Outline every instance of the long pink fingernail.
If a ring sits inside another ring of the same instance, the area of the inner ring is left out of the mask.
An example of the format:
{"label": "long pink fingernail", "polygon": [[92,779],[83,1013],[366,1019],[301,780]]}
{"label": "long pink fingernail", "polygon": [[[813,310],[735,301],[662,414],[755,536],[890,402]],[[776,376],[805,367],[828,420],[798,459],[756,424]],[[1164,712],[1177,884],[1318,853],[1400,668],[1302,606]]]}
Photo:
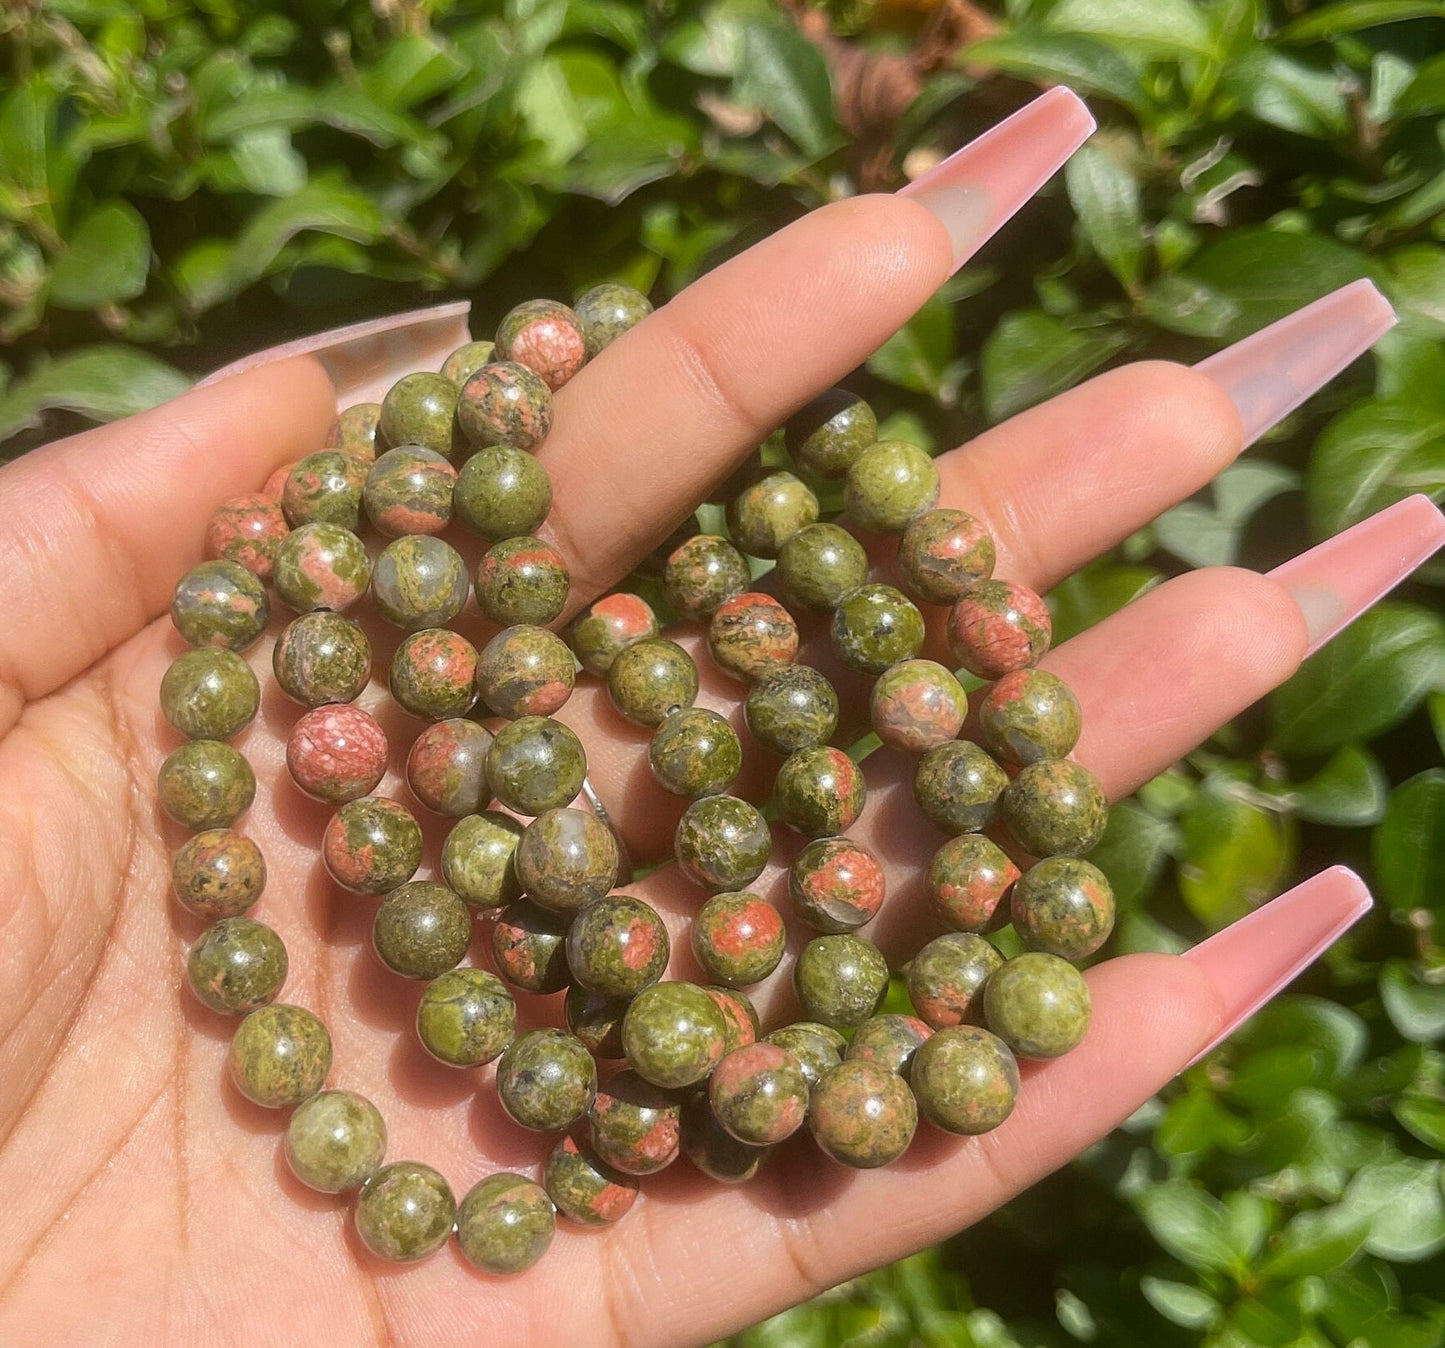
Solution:
{"label": "long pink fingernail", "polygon": [[1424,563],[1445,543],[1445,516],[1426,495],[1414,495],[1381,511],[1274,569],[1269,575],[1289,590],[1305,617],[1309,638],[1308,654],[1314,653]]}
{"label": "long pink fingernail", "polygon": [[953,241],[955,271],[1039,190],[1095,129],[1096,123],[1080,97],[1062,85],[1046,92],[903,188],[897,194],[917,201],[940,219]]}
{"label": "long pink fingernail", "polygon": [[1226,1010],[1223,1022],[1212,1040],[1188,1065],[1194,1065],[1289,984],[1371,909],[1374,900],[1358,874],[1338,865],[1312,877],[1186,952],[1183,957],[1200,966],[1218,991]]}
{"label": "long pink fingernail", "polygon": [[1397,317],[1387,300],[1369,280],[1358,280],[1335,291],[1205,359],[1196,366],[1222,386],[1235,403],[1244,424],[1246,445],[1254,441],[1350,364],[1396,323]]}

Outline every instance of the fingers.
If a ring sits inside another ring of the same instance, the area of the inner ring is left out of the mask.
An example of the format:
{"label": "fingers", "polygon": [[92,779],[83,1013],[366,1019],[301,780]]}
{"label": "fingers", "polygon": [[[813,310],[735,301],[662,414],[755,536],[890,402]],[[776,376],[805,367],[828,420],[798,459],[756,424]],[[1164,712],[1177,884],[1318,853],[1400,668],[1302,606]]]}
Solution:
{"label": "fingers", "polygon": [[310,358],[277,363],[184,395],[161,407],[42,448],[0,470],[0,510],[9,523],[0,540],[0,568],[9,590],[6,624],[0,634],[0,733],[12,725],[25,701],[49,693],[135,632],[166,607],[177,577],[201,556],[205,526],[214,507],[229,496],[257,490],[271,470],[320,446],[335,414],[332,388],[321,366]]}

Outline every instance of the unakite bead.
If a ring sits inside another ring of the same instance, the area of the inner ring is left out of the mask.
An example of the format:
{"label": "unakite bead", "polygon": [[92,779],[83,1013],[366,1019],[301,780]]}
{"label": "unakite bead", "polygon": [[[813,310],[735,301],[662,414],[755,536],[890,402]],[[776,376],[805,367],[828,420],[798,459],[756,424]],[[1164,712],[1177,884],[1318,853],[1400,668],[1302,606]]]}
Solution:
{"label": "unakite bead", "polygon": [[615,282],[603,282],[589,289],[576,299],[573,309],[582,327],[588,359],[592,358],[652,312],[654,307],[643,293],[630,286]]}
{"label": "unakite bead", "polygon": [[530,453],[509,446],[500,445],[481,448],[464,462],[453,493],[453,510],[466,528],[482,537],[494,541],[534,533],[548,515],[552,501],[551,484],[545,469]]}
{"label": "unakite bead", "polygon": [[193,740],[177,748],[164,761],[158,773],[158,798],[166,813],[177,822],[194,830],[228,827],[249,808],[254,798],[256,783],[251,767],[242,754],[228,744],[212,740]]}
{"label": "unakite bead", "polygon": [[940,936],[927,943],[908,964],[907,978],[910,1000],[921,1018],[934,1029],[981,1020],[982,993],[988,979],[1004,962],[1003,956],[991,943],[978,934],[953,932]]}
{"label": "unakite bead", "polygon": [[808,1122],[817,1145],[833,1160],[853,1168],[870,1169],[891,1164],[907,1150],[917,1126],[917,1108],[912,1092],[902,1077],[876,1062],[854,1058],[827,1071],[812,1092]]}
{"label": "unakite bead", "polygon": [[344,804],[329,821],[322,839],[322,858],[327,871],[339,885],[356,893],[385,894],[410,880],[421,863],[423,843],[421,831],[413,815],[401,804],[383,797],[369,796]]}
{"label": "unakite bead", "polygon": [[1079,701],[1065,682],[1047,670],[1023,669],[1005,675],[988,690],[979,707],[979,724],[986,745],[1004,761],[1022,765],[1045,759],[1066,757],[1076,745],[1083,725]]}
{"label": "unakite bead", "polygon": [[393,446],[421,446],[444,455],[451,454],[454,444],[454,420],[458,412],[458,385],[440,373],[416,372],[401,377],[388,391],[382,400],[379,430],[386,443]]}
{"label": "unakite bead", "polygon": [[288,697],[306,707],[351,702],[365,688],[370,672],[372,648],[361,626],[343,615],[324,610],[302,614],[285,627],[272,651],[272,667],[279,685]]}
{"label": "unakite bead", "polygon": [[597,1082],[595,1063],[581,1042],[558,1028],[535,1029],[517,1037],[499,1059],[496,1078],[499,1097],[508,1115],[521,1126],[538,1131],[562,1131],[586,1113],[596,1092]]}
{"label": "unakite bead", "polygon": [[493,1275],[509,1275],[522,1272],[536,1264],[548,1249],[555,1231],[554,1205],[543,1188],[533,1181],[511,1172],[499,1172],[482,1179],[463,1197],[456,1214],[457,1241],[464,1258],[478,1270]]}
{"label": "unakite bead", "polygon": [[259,707],[260,694],[258,680],[246,662],[228,648],[199,647],[182,654],[168,668],[161,681],[160,704],[167,721],[187,739],[226,740],[235,735],[253,719]]}
{"label": "unakite bead", "polygon": [[1062,958],[1048,953],[1028,951],[1005,962],[990,978],[984,990],[984,1015],[988,1028],[1021,1057],[1053,1059],[1069,1051],[1082,1040],[1091,1020],[1091,1003],[1087,984],[1077,969]]}
{"label": "unakite bead", "polygon": [[462,818],[451,830],[442,847],[441,866],[446,884],[474,910],[488,910],[502,907],[518,899],[522,892],[515,866],[515,855],[523,830],[520,822],[501,812],[485,810]]}
{"label": "unakite bead", "polygon": [[263,581],[271,576],[277,547],[290,531],[280,504],[258,493],[230,498],[217,507],[208,524],[204,544],[206,558],[213,560],[226,560],[239,564]]}
{"label": "unakite bead", "polygon": [[698,911],[691,924],[690,939],[695,958],[708,976],[727,986],[748,985],[762,981],[777,968],[785,949],[786,933],[781,915],[775,907],[752,893],[740,891],[715,894]]}
{"label": "unakite bead", "polygon": [[494,712],[509,719],[547,716],[561,707],[573,691],[576,667],[570,650],[561,638],[542,626],[518,625],[501,630],[481,649],[476,666],[476,687],[484,702]]}
{"label": "unakite bead", "polygon": [[1060,855],[1076,856],[1088,852],[1098,843],[1108,822],[1108,805],[1099,782],[1089,770],[1070,760],[1042,760],[1023,768],[1009,784],[1002,797],[1002,814],[1011,834],[1021,847],[1036,857]]}
{"label": "unakite bead", "polygon": [[726,1131],[742,1142],[757,1146],[773,1145],[785,1140],[802,1126],[808,1110],[810,1086],[799,1062],[785,1049],[772,1043],[758,1042],[734,1049],[720,1060],[709,1081],[709,1101],[715,1115]]}
{"label": "unakite bead", "polygon": [[748,589],[751,582],[751,574],[746,560],[731,543],[717,535],[699,534],[682,543],[668,558],[663,571],[664,591],[669,601],[684,617],[706,619],[714,613],[723,601]]}
{"label": "unakite bead", "polygon": [[208,928],[190,949],[187,962],[187,978],[196,998],[212,1010],[226,1014],[242,1014],[274,1001],[286,979],[288,964],[284,942],[269,926],[246,917],[225,917]]}
{"label": "unakite bead", "polygon": [[403,640],[394,653],[389,676],[389,688],[395,701],[413,715],[431,719],[443,720],[464,716],[476,701],[476,680],[479,658],[475,648],[460,634],[445,628],[432,628],[413,633]]}
{"label": "unakite bead", "polygon": [[531,369],[518,363],[501,361],[482,366],[472,374],[462,386],[456,409],[457,423],[469,441],[479,447],[503,445],[522,450],[532,450],[544,440],[551,427],[553,416],[552,394],[545,381]]}
{"label": "unakite bead", "polygon": [[966,511],[953,509],[932,509],[914,519],[903,532],[898,551],[898,564],[904,580],[904,588],[918,601],[941,605],[953,605],[975,582],[992,577],[996,559],[994,540],[985,527]]}
{"label": "unakite bead", "polygon": [[874,943],[854,934],[831,934],[814,938],[805,945],[794,966],[794,985],[800,1004],[808,1018],[837,1029],[858,1026],[875,1014],[888,989],[889,971],[885,958]]}
{"label": "unakite bead", "polygon": [[498,913],[492,928],[492,951],[497,968],[503,978],[514,986],[536,993],[553,993],[567,986],[571,976],[566,957],[565,943],[570,923],[568,918],[547,911],[526,900],[508,905]]}
{"label": "unakite bead", "polygon": [[232,1039],[228,1055],[228,1069],[234,1085],[249,1101],[268,1107],[283,1107],[299,1104],[321,1088],[331,1064],[332,1044],[325,1026],[312,1012],[294,1005],[274,1003],[250,1012],[240,1023]]}
{"label": "unakite bead", "polygon": [[476,370],[493,361],[495,357],[495,343],[488,340],[474,340],[463,344],[450,353],[442,365],[440,373],[460,388]]}
{"label": "unakite bead", "polygon": [[656,728],[671,712],[693,705],[699,686],[698,672],[692,657],[676,643],[664,638],[653,638],[630,645],[616,654],[607,672],[608,691],[613,705],[622,716],[635,724]]}
{"label": "unakite bead", "polygon": [[387,1136],[383,1117],[372,1102],[361,1095],[345,1090],[322,1090],[299,1105],[290,1117],[284,1139],[284,1152],[291,1171],[304,1185],[323,1193],[340,1193],[359,1188],[378,1170],[385,1156]]}
{"label": "unakite bead", "polygon": [[926,659],[907,659],[882,672],[874,684],[870,698],[870,713],[873,729],[885,745],[906,752],[921,753],[957,738],[969,709],[966,694],[953,673],[940,664]]}
{"label": "unakite bead", "polygon": [[934,1032],[923,1020],[911,1015],[891,1013],[873,1016],[857,1029],[848,1045],[846,1056],[847,1060],[862,1059],[875,1062],[907,1078],[917,1050]]}
{"label": "unakite bead", "polygon": [[935,854],[927,875],[928,890],[934,912],[943,924],[957,931],[981,933],[998,927],[1008,920],[1007,905],[1002,901],[1020,874],[1018,868],[996,843],[981,834],[965,834],[949,839]]}
{"label": "unakite bead", "polygon": [[640,596],[626,592],[615,592],[597,600],[574,621],[569,630],[569,642],[583,669],[592,674],[605,678],[618,654],[627,647],[657,637],[660,628],[652,608]]}
{"label": "unakite bead", "polygon": [[717,1006],[723,1017],[724,1025],[724,1053],[729,1052],[738,1047],[756,1042],[760,1033],[760,1020],[751,1000],[740,989],[709,985],[703,989]]}
{"label": "unakite bead", "polygon": [[590,812],[571,808],[558,808],[543,813],[526,826],[515,854],[516,873],[523,889],[534,902],[562,914],[573,914],[590,902],[607,896],[617,881],[620,859],[616,837],[611,830]]}
{"label": "unakite bead", "polygon": [[684,873],[696,883],[713,890],[724,891],[743,889],[762,872],[771,850],[771,831],[761,813],[748,802],[734,796],[719,795],[700,798],[689,806],[678,823],[674,840],[675,856]]}
{"label": "unakite bead", "polygon": [[390,450],[380,456],[368,471],[362,491],[363,504],[370,522],[386,537],[440,533],[450,522],[453,511],[453,491],[459,474],[444,455],[418,445],[405,445]]}
{"label": "unakite bead", "polygon": [[456,967],[465,956],[472,936],[471,915],[463,901],[446,886],[426,881],[412,881],[389,892],[377,910],[373,926],[373,944],[377,954],[390,969],[404,977],[430,980]]}
{"label": "unakite bead", "polygon": [[605,997],[591,992],[577,985],[568,987],[564,1002],[564,1017],[567,1030],[581,1040],[595,1058],[613,1060],[622,1058],[621,1023],[630,999]]}
{"label": "unakite bead", "polygon": [[678,795],[695,798],[723,792],[741,770],[742,750],[738,734],[726,719],[710,709],[691,707],[671,713],[655,731],[649,747],[649,759],[654,777],[666,790]]}
{"label": "unakite bead", "polygon": [[844,529],[832,523],[817,523],[806,527],[790,537],[779,550],[776,571],[787,595],[804,607],[816,611],[829,611],[847,594],[865,582],[868,570],[868,559],[862,545]]}
{"label": "unakite bead", "polygon": [[480,811],[491,797],[486,775],[486,759],[493,737],[488,729],[474,721],[462,717],[443,720],[427,727],[417,736],[408,755],[406,769],[408,786],[418,801],[432,811],[453,818],[461,818]]}
{"label": "unakite bead", "polygon": [[619,892],[596,900],[577,912],[567,936],[567,958],[573,981],[593,992],[610,997],[633,997],[662,976],[671,953],[666,927],[656,910],[641,900]]}
{"label": "unakite bead", "polygon": [[[233,560],[213,560],[200,563],[181,577],[174,590],[170,610],[173,623],[186,642],[193,647],[223,647],[236,651],[244,650],[259,638],[269,618],[269,603],[264,586],[251,571]],[[284,542],[278,550],[278,554],[286,548]]]}
{"label": "unakite bead", "polygon": [[766,1036],[766,1041],[787,1049],[795,1057],[808,1081],[811,1090],[828,1070],[842,1062],[848,1042],[837,1030],[817,1022],[803,1021],[782,1027]]}
{"label": "unakite bead", "polygon": [[443,540],[423,534],[395,539],[378,556],[372,578],[372,595],[375,609],[383,619],[407,631],[441,627],[458,614],[466,603],[469,587],[466,565],[458,552]]}
{"label": "unakite bead", "polygon": [[372,1175],[358,1194],[355,1211],[355,1225],[362,1242],[374,1255],[392,1262],[414,1262],[438,1251],[450,1236],[456,1217],[455,1199],[445,1178],[432,1167],[419,1162],[402,1161],[383,1166]]}
{"label": "unakite bead", "polygon": [[328,434],[325,447],[338,449],[370,464],[376,457],[381,404],[376,402],[364,402],[351,405],[341,411]]}
{"label": "unakite bead", "polygon": [[286,756],[288,770],[297,787],[310,798],[338,805],[370,794],[384,777],[389,759],[388,739],[375,718],[359,707],[347,704],[334,704],[311,709],[296,721],[287,739]]}
{"label": "unakite bead", "polygon": [[362,488],[367,476],[367,466],[355,456],[335,450],[324,450],[304,457],[293,466],[283,488],[281,504],[288,523],[293,529],[307,524],[325,522],[356,531],[359,525]]}
{"label": "unakite bead", "polygon": [[614,1074],[598,1091],[586,1117],[592,1149],[601,1161],[624,1174],[643,1176],[658,1172],[673,1162],[679,1154],[681,1105],[676,1096],[648,1082],[629,1069]]}
{"label": "unakite bead", "polygon": [[751,682],[782,666],[790,664],[797,655],[799,634],[796,622],[784,606],[771,596],[756,592],[745,592],[725,600],[712,615],[708,632],[709,651],[720,668],[740,679]]}
{"label": "unakite bead", "polygon": [[425,1049],[441,1062],[460,1067],[478,1066],[492,1061],[502,1053],[513,1038],[516,1016],[515,1002],[500,979],[483,969],[465,967],[448,970],[429,982],[417,1007],[416,1020],[417,1033]]}
{"label": "unakite bead", "polygon": [[1108,938],[1114,926],[1115,908],[1113,891],[1103,871],[1085,860],[1068,857],[1054,857],[1037,862],[1019,879],[1012,892],[1010,909],[1013,926],[1028,949],[1045,951],[1070,960],[1080,960],[1096,952]]}
{"label": "unakite bead", "polygon": [[849,756],[841,750],[825,745],[797,751],[784,762],[775,779],[773,798],[781,821],[806,837],[821,837],[841,833],[851,826],[861,814],[866,801],[866,787],[862,772]]}
{"label": "unakite bead", "polygon": [[496,542],[481,559],[476,574],[476,594],[479,607],[491,621],[505,626],[519,624],[545,625],[556,618],[566,605],[570,583],[569,571],[560,552],[536,537],[522,535]]}
{"label": "unakite bead", "polygon": [[922,616],[916,606],[894,587],[881,584],[861,585],[841,598],[833,612],[831,634],[833,646],[843,664],[849,668],[866,674],[879,675],[898,662],[909,660],[921,649],[925,634]]}
{"label": "unakite bead", "polygon": [[785,430],[786,447],[796,463],[806,471],[826,477],[843,477],[860,454],[877,441],[877,421],[871,407],[858,396],[840,388],[834,388],[810,402],[787,422]]}
{"label": "unakite bead", "polygon": [[747,487],[730,502],[727,508],[727,522],[734,541],[743,552],[762,558],[776,558],[780,548],[790,536],[819,519],[819,502],[811,488],[793,473],[776,470]]}
{"label": "unakite bead", "polygon": [[353,532],[337,524],[315,523],[292,531],[278,547],[273,575],[273,581],[278,597],[291,608],[302,613],[324,609],[339,612],[351,606],[366,593],[371,580],[372,564],[361,539]]}
{"label": "unakite bead", "polygon": [[1021,1082],[1015,1057],[1004,1042],[987,1030],[973,1026],[958,1026],[941,1030],[918,1049],[909,1079],[921,1115],[940,1129],[959,1135],[979,1135],[1000,1126],[1013,1110]]}
{"label": "unakite bead", "polygon": [[938,470],[931,457],[919,447],[902,441],[888,440],[872,445],[856,458],[848,470],[845,491],[845,508],[849,518],[862,528],[873,533],[900,533],[913,520],[933,507],[939,498],[940,483]]}
{"label": "unakite bead", "polygon": [[885,894],[885,879],[882,867],[871,851],[848,838],[833,837],[815,840],[800,850],[790,870],[789,893],[797,914],[810,926],[827,933],[853,931],[870,921],[880,910]]}
{"label": "unakite bead", "polygon": [[569,805],[581,789],[587,771],[584,748],[574,732],[557,721],[537,716],[524,716],[497,730],[487,761],[488,777],[494,794],[506,808],[533,817],[551,809]]}
{"label": "unakite bead", "polygon": [[187,910],[208,921],[241,915],[254,905],[266,885],[266,868],[261,851],[252,840],[228,829],[212,829],[196,834],[177,851],[172,864],[172,881],[177,898]]}
{"label": "unakite bead", "polygon": [[749,732],[762,746],[784,755],[825,743],[836,731],[839,714],[839,701],[835,690],[825,676],[811,666],[791,664],[765,674],[749,689],[744,707],[745,717]]}
{"label": "unakite bead", "polygon": [[642,1078],[665,1089],[678,1089],[704,1080],[721,1059],[726,1047],[724,1016],[706,990],[687,982],[667,981],[645,988],[631,1003],[623,1019],[622,1037],[625,1054],[630,1067]]}
{"label": "unakite bead", "polygon": [[639,1190],[638,1180],[611,1169],[569,1135],[559,1140],[546,1162],[543,1177],[548,1196],[563,1215],[580,1225],[591,1227],[603,1226],[618,1221],[632,1206]]}
{"label": "unakite bead", "polygon": [[533,299],[517,305],[503,317],[496,332],[496,359],[521,364],[536,372],[553,392],[563,386],[581,369],[586,359],[586,349],[581,323],[572,309],[562,303],[547,299]]}
{"label": "unakite bead", "polygon": [[915,774],[913,792],[915,802],[930,821],[947,833],[958,834],[983,830],[993,818],[999,799],[1009,782],[1002,768],[980,747],[971,741],[953,740],[931,749],[920,758]]}
{"label": "unakite bead", "polygon": [[982,679],[996,679],[1037,662],[1048,650],[1051,638],[1051,619],[1044,601],[1034,591],[1015,582],[991,579],[974,583],[950,610],[945,631],[949,649],[954,661]]}
{"label": "unakite bead", "polygon": [[681,1128],[681,1147],[688,1159],[702,1174],[718,1182],[732,1184],[742,1183],[752,1179],[774,1148],[753,1146],[740,1142],[725,1131],[713,1112],[705,1089],[699,1089],[687,1098],[682,1107]]}

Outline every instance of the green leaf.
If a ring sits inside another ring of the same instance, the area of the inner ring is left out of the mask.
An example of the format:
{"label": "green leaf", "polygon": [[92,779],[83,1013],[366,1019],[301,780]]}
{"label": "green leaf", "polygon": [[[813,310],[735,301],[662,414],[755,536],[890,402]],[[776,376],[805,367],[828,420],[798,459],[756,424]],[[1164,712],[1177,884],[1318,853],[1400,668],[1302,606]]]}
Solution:
{"label": "green leaf", "polygon": [[[928,300],[911,319],[868,359],[867,368],[877,377],[903,388],[937,399],[945,392],[944,381],[955,355],[957,339],[953,308],[936,295]],[[957,389],[949,389],[947,401],[951,402]]]}
{"label": "green leaf", "polygon": [[1163,573],[1149,567],[1123,565],[1100,561],[1088,565],[1056,586],[1047,597],[1053,620],[1052,625],[1054,644],[1060,644],[1101,621],[1156,585],[1163,579]]}
{"label": "green leaf", "polygon": [[1183,847],[1178,876],[1180,893],[1190,910],[1211,930],[1217,930],[1244,915],[1276,894],[1292,858],[1291,840],[1280,817],[1262,810],[1231,793],[1227,783],[1202,791],[1180,817]]}
{"label": "green leaf", "polygon": [[230,143],[230,155],[244,190],[260,195],[283,197],[301,190],[307,179],[306,161],[292,144],[289,132],[283,127],[265,127],[238,134]]}
{"label": "green leaf", "polygon": [[[1350,1009],[1326,998],[1293,994],[1270,1001],[1251,1021],[1247,1040],[1252,1049],[1273,1046],[1307,1044],[1322,1057],[1320,1077],[1322,1082],[1333,1084],[1356,1070],[1368,1045],[1370,1031],[1364,1020]],[[1338,1102],[1332,1096],[1333,1108],[1338,1109]]]}
{"label": "green leaf", "polygon": [[997,71],[1023,78],[1065,82],[1082,92],[1105,95],[1132,108],[1147,108],[1152,102],[1142,85],[1136,65],[1107,43],[1082,35],[1029,31],[986,38],[967,47],[961,56],[970,67]]}
{"label": "green leaf", "polygon": [[1379,888],[1391,906],[1402,913],[1426,908],[1445,913],[1445,768],[1432,768],[1406,781],[1392,792],[1384,817],[1373,835],[1373,865]]}
{"label": "green leaf", "polygon": [[387,44],[378,60],[360,74],[360,86],[368,96],[389,108],[408,109],[451,87],[468,69],[467,63],[433,34],[402,34]]}
{"label": "green leaf", "polygon": [[1407,718],[1429,690],[1445,687],[1445,620],[1428,609],[1409,604],[1384,603],[1365,614],[1311,658],[1270,698],[1271,743],[1284,753],[1324,754],[1347,742],[1367,740]]}
{"label": "green leaf", "polygon": [[61,308],[87,310],[136,298],[145,290],[150,258],[150,235],[145,221],[130,203],[117,199],[99,206],[78,225],[51,274],[50,301]]}
{"label": "green leaf", "polygon": [[1131,172],[1103,150],[1087,144],[1074,153],[1066,165],[1065,174],[1068,193],[1084,233],[1095,251],[1127,290],[1139,283],[1144,257],[1144,228],[1137,181]]}
{"label": "green leaf", "polygon": [[1400,1124],[1415,1137],[1437,1151],[1445,1153],[1445,1100],[1414,1092],[1406,1092],[1395,1099],[1391,1107],[1393,1115]]}
{"label": "green leaf", "polygon": [[1445,1198],[1440,1187],[1441,1162],[1404,1157],[1365,1166],[1352,1180],[1338,1208],[1341,1219],[1367,1221],[1369,1232],[1364,1249],[1380,1258],[1406,1262],[1424,1259],[1445,1245]]}
{"label": "green leaf", "polygon": [[1140,1280],[1140,1289],[1147,1301],[1159,1314],[1172,1323],[1186,1329],[1205,1330],[1213,1328],[1221,1318],[1220,1304],[1203,1289],[1192,1285],[1145,1275]]}
{"label": "green leaf", "polygon": [[1414,244],[1394,251],[1388,256],[1392,274],[1387,287],[1395,304],[1404,314],[1417,320],[1426,332],[1437,339],[1445,336],[1445,247],[1432,244]]}
{"label": "green leaf", "polygon": [[1123,909],[1141,904],[1152,892],[1169,858],[1179,844],[1179,833],[1172,821],[1161,819],[1132,800],[1124,800],[1111,807],[1105,833],[1088,859],[1108,877],[1118,908]]}
{"label": "green leaf", "polygon": [[1265,460],[1243,459],[1226,468],[1208,489],[1214,499],[1214,508],[1190,500],[1172,508],[1154,522],[1155,536],[1160,546],[1194,567],[1229,565],[1235,563],[1248,521],[1263,504],[1298,485],[1298,474],[1293,470]]}
{"label": "green leaf", "polygon": [[1315,775],[1303,782],[1278,787],[1277,794],[1282,805],[1307,822],[1339,828],[1356,828],[1374,825],[1383,818],[1389,797],[1389,781],[1376,758],[1360,745],[1347,744],[1340,747]]}
{"label": "green leaf", "polygon": [[1166,1251],[1195,1270],[1227,1271],[1237,1265],[1238,1256],[1231,1240],[1229,1216],[1223,1204],[1200,1188],[1182,1180],[1170,1180],[1144,1190],[1135,1197],[1135,1204],[1153,1236]]}
{"label": "green leaf", "polygon": [[1128,339],[1121,333],[1110,329],[1074,329],[1040,310],[1018,310],[1004,316],[984,343],[979,364],[985,411],[991,422],[999,422],[1076,384],[1122,349]]}
{"label": "green leaf", "polygon": [[827,64],[821,52],[794,27],[770,23],[752,23],[745,29],[738,91],[740,99],[757,106],[807,154],[819,157],[836,142],[838,132],[833,110],[833,92]]}
{"label": "green leaf", "polygon": [[1062,0],[1050,10],[1045,22],[1050,30],[1078,33],[1106,39],[1121,47],[1136,46],[1167,55],[1190,54],[1208,56],[1216,54],[1214,39],[1203,11],[1189,0]]}
{"label": "green leaf", "polygon": [[39,424],[43,410],[66,409],[100,421],[131,415],[181,394],[191,381],[170,366],[141,351],[117,345],[100,345],[80,348],[50,362],[11,384],[0,399],[0,442],[25,428]]}
{"label": "green leaf", "polygon": [[1350,86],[1339,72],[1316,69],[1280,52],[1257,47],[1229,65],[1222,85],[1257,120],[1296,134],[1328,140],[1346,134],[1351,127]]}
{"label": "green leaf", "polygon": [[1426,699],[1428,712],[1437,745],[1445,756],[1445,691],[1436,691],[1430,693]]}
{"label": "green leaf", "polygon": [[1284,1282],[1307,1276],[1325,1274],[1352,1261],[1359,1252],[1369,1231],[1369,1223],[1363,1220],[1343,1221],[1334,1210],[1325,1210],[1298,1212],[1283,1228],[1258,1270],[1258,1276],[1261,1281]]}
{"label": "green leaf", "polygon": [[1328,4],[1287,24],[1278,35],[1285,41],[1305,43],[1413,18],[1445,16],[1445,4],[1438,0],[1344,0],[1340,3]]}
{"label": "green leaf", "polygon": [[1179,273],[1171,273],[1161,277],[1144,290],[1140,300],[1141,312],[1152,321],[1167,330],[1197,337],[1221,338],[1232,329],[1239,317],[1239,308],[1235,302],[1196,279]]}
{"label": "green leaf", "polygon": [[1400,96],[1396,105],[1398,115],[1405,115],[1437,112],[1445,108],[1445,53],[1421,64],[1413,81]]}

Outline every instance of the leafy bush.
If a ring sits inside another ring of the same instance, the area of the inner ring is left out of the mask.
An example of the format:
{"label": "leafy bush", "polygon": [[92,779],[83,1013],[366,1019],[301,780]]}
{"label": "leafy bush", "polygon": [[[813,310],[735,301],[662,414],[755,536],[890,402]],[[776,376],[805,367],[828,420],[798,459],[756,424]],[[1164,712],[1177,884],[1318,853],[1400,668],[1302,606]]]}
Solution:
{"label": "leafy bush", "polygon": [[[1026,82],[1068,81],[1092,98],[1103,128],[1053,188],[874,357],[855,380],[896,431],[941,449],[1119,359],[1151,355],[1192,360],[1348,280],[1370,275],[1392,296],[1404,321],[1363,363],[1203,492],[1057,588],[1052,599],[1061,636],[1080,630],[1181,568],[1234,561],[1261,568],[1413,491],[1445,494],[1445,5],[1436,0],[1347,0],[1323,5],[1237,0],[1013,0],[989,13],[958,0],[842,0],[799,17],[828,57],[766,0],[350,1],[33,0],[0,16],[12,77],[0,96],[0,328],[11,350],[0,395],[0,434],[15,452],[86,417],[114,417],[162,397],[243,348],[453,293],[473,295],[481,329],[517,300],[619,276],[665,297],[722,257],[829,197],[899,181],[1023,100]],[[1324,865],[1343,860],[1371,877],[1381,910],[1284,998],[1077,1164],[956,1241],[843,1288],[740,1336],[749,1348],[820,1344],[1352,1344],[1412,1348],[1445,1342],[1445,949],[1445,635],[1438,563],[1319,655],[1274,696],[1116,809],[1100,855],[1121,899],[1118,949],[1176,949]]]}

